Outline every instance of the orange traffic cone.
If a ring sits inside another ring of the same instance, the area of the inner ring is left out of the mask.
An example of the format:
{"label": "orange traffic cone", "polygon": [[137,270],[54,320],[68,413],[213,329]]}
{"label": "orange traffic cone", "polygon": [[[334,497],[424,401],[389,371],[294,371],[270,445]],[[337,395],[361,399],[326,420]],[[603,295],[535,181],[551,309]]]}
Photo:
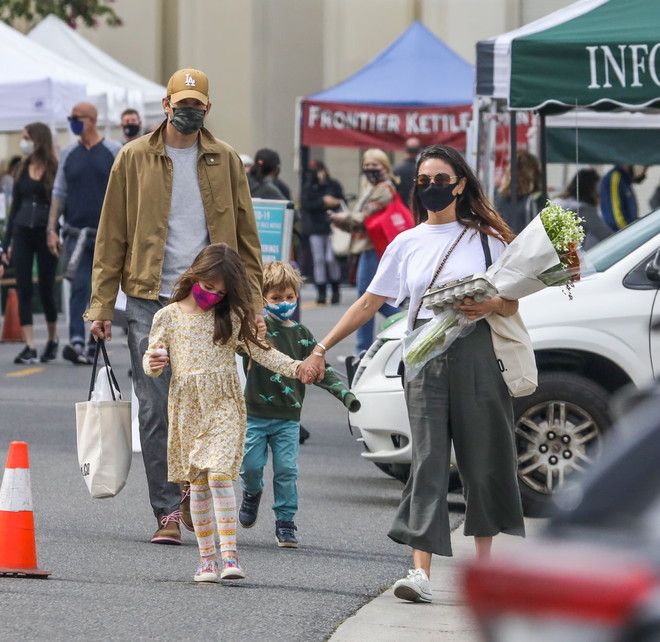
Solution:
{"label": "orange traffic cone", "polygon": [[15,287],[8,290],[5,309],[4,322],[0,342],[5,343],[14,343],[23,341],[19,316],[18,309],[18,300]]}
{"label": "orange traffic cone", "polygon": [[21,576],[46,578],[51,573],[37,569],[34,523],[33,519],[28,450],[26,442],[11,442],[5,471],[0,489],[0,576]]}

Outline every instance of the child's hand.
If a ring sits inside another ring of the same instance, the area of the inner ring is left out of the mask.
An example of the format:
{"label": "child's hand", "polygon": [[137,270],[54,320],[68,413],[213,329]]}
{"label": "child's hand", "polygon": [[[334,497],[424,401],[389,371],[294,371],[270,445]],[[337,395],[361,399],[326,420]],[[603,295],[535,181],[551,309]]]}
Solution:
{"label": "child's hand", "polygon": [[297,372],[297,376],[299,380],[303,383],[308,385],[312,385],[316,380],[320,371],[314,366],[309,366],[303,367],[304,363],[298,366]]}
{"label": "child's hand", "polygon": [[161,344],[158,349],[153,351],[149,356],[149,365],[152,371],[156,371],[161,370],[169,364],[169,357],[167,351]]}

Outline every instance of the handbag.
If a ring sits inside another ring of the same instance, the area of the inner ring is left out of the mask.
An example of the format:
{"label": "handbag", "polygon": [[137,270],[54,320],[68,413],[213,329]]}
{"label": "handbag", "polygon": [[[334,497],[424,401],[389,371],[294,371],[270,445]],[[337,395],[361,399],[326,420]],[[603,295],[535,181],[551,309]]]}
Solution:
{"label": "handbag", "polygon": [[[538,386],[538,372],[531,339],[519,312],[508,317],[504,317],[498,314],[489,314],[486,318],[491,330],[491,337],[495,356],[503,378],[511,396],[516,397],[527,396],[533,394]],[[481,240],[487,269],[492,265],[492,259],[487,237],[482,231]]]}
{"label": "handbag", "polygon": [[501,373],[511,396],[520,397],[533,394],[538,386],[538,373],[532,343],[519,311],[513,315],[506,317],[495,314],[489,314],[486,319],[490,326],[493,348]]}
{"label": "handbag", "polygon": [[[131,401],[122,401],[119,387],[109,361],[104,341],[99,339],[96,346],[89,392],[87,402],[76,403],[77,444],[78,458],[81,472],[92,498],[106,498],[116,496],[123,488],[127,480],[132,460],[131,409]],[[101,352],[105,366],[97,373],[98,359]]]}
{"label": "handbag", "polygon": [[393,194],[393,200],[380,212],[365,217],[364,224],[367,233],[379,258],[383,255],[387,247],[392,240],[402,232],[414,227],[414,219],[412,213],[404,204],[399,195],[396,191],[392,190]]}

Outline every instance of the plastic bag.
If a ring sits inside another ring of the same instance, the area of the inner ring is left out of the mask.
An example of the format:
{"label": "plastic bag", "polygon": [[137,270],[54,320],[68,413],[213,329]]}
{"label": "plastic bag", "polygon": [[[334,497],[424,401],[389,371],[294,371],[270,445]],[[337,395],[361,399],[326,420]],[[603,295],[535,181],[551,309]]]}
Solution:
{"label": "plastic bag", "polygon": [[464,313],[454,309],[440,313],[427,323],[417,328],[403,339],[403,359],[406,369],[406,377],[408,381],[413,380],[430,360],[445,353],[456,339],[467,335],[473,330],[475,322],[468,320]]}
{"label": "plastic bag", "polygon": [[121,401],[121,393],[112,383],[112,390],[111,387],[112,370],[110,366],[103,366],[98,372],[95,383],[94,389],[92,393],[90,401]]}

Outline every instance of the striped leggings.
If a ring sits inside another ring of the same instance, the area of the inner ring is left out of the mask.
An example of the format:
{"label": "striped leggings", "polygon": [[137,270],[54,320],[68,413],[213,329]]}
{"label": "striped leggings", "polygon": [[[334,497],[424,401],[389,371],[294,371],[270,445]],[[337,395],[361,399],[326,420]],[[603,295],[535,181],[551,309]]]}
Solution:
{"label": "striped leggings", "polygon": [[223,473],[210,471],[201,473],[190,485],[191,493],[191,511],[194,528],[202,558],[216,554],[215,537],[215,522],[217,522],[221,552],[236,551],[236,501],[231,477]]}

